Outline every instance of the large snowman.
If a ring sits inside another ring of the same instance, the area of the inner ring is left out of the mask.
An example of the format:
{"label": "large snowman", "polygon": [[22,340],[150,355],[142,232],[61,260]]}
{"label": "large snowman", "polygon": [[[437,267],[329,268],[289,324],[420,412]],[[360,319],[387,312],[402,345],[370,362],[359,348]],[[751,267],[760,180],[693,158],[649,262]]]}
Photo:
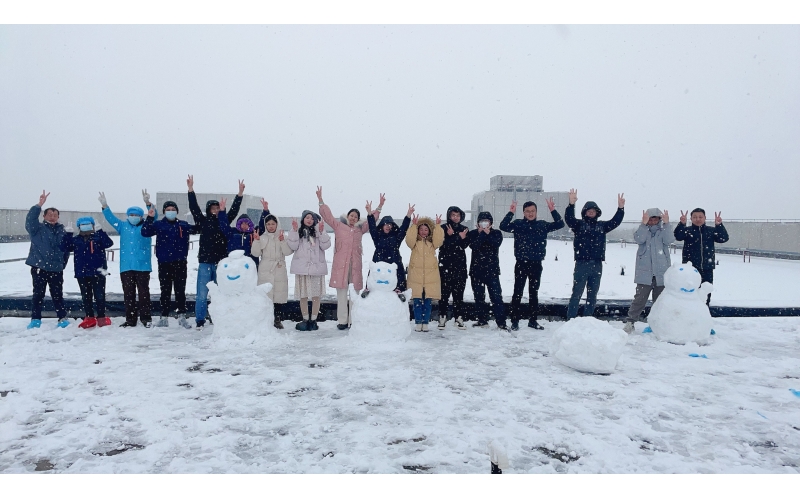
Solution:
{"label": "large snowman", "polygon": [[564,365],[581,372],[601,374],[611,374],[616,370],[622,358],[627,341],[627,335],[621,330],[613,327],[606,322],[592,317],[576,317],[566,322],[555,331],[550,343],[550,355]]}
{"label": "large snowman", "polygon": [[214,325],[214,336],[223,338],[244,339],[255,342],[261,334],[274,332],[274,304],[267,294],[273,287],[269,283],[257,285],[258,278],[256,266],[252,258],[244,255],[244,250],[235,250],[217,264],[217,284],[208,282],[210,304],[209,309]]}
{"label": "large snowman", "polygon": [[395,290],[397,286],[397,267],[396,263],[372,262],[369,267],[369,275],[367,279],[369,293],[365,298],[357,293],[351,283],[349,290],[350,299],[353,301],[351,314],[352,324],[348,337],[360,340],[381,342],[390,341],[403,341],[410,335],[410,315],[408,303],[401,301]]}
{"label": "large snowman", "polygon": [[700,273],[689,263],[684,264],[675,262],[665,273],[664,278],[665,288],[653,305],[648,317],[649,327],[658,339],[664,341],[676,344],[685,344],[689,342],[695,342],[699,345],[705,345],[710,343],[710,333],[713,325],[713,321],[706,303],[707,294],[713,291],[713,285],[707,282],[701,283]]}

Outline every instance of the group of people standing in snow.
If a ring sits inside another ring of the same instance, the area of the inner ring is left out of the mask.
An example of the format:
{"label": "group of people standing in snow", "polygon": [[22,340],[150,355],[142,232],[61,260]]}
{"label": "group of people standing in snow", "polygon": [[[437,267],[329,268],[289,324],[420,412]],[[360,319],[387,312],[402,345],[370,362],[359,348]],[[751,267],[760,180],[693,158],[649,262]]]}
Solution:
{"label": "group of people standing in snow", "polygon": [[[571,190],[563,221],[551,198],[545,202],[554,222],[539,220],[536,202],[525,201],[522,218],[515,219],[517,204],[515,200],[496,230],[491,212],[479,212],[474,230],[463,225],[465,212],[455,205],[448,208],[445,219],[417,216],[411,203],[400,227],[390,216],[380,216],[386,199],[382,193],[377,208],[366,202],[366,222],[356,207],[337,219],[324,201],[321,187],[316,188],[320,214],[306,209],[285,233],[264,199],[258,225],[245,214],[239,215],[245,185],[242,180],[229,210],[226,199],[208,201],[203,212],[194,193],[194,178],[187,177],[189,207],[195,223],[179,220],[177,203],[165,201],[161,220],[146,190],[141,191],[146,210],[136,206],[128,208],[124,221],[114,216],[102,191],[99,197],[105,219],[120,233],[120,269],[126,317],[122,327],[153,326],[149,290],[152,237],[156,238],[161,314],[156,326],[167,327],[169,313],[175,313],[181,326],[191,329],[186,304],[187,261],[190,235],[200,234],[196,288],[195,329],[203,330],[208,316],[208,283],[216,281],[216,265],[233,250],[243,250],[258,266],[258,284],[272,283],[270,297],[275,305],[275,328],[283,329],[283,305],[288,302],[288,272],[295,275],[294,297],[299,300],[302,318],[295,328],[302,331],[315,331],[328,268],[325,252],[332,246],[325,224],[333,228],[335,243],[329,285],[337,291],[337,326],[341,331],[350,327],[349,284],[364,297],[368,294],[362,273],[362,238],[368,231],[376,247],[371,261],[397,264],[397,300],[406,301],[405,291],[410,287],[416,331],[427,331],[434,301],[438,301],[438,329],[444,329],[449,316],[459,329],[465,329],[463,296],[469,276],[475,301],[476,327],[488,327],[487,289],[498,329],[518,331],[520,318],[527,315],[529,328],[544,329],[538,322],[538,294],[549,233],[564,228],[565,221],[574,234],[575,267],[567,320],[577,316],[580,299],[586,289],[585,317],[593,314],[605,256],[606,234],[619,226],[623,219],[625,199],[620,193],[616,213],[609,221],[599,221],[602,211],[592,200],[583,206],[580,219],[575,217],[576,190]],[[46,208],[41,223],[38,218],[49,194],[43,191],[38,204],[31,207],[25,223],[32,243],[26,264],[31,266],[33,288],[31,329],[40,327],[43,300],[48,285],[61,328],[69,325],[62,295],[63,275],[70,253],[74,254],[75,277],[79,281],[85,316],[79,327],[109,326],[112,321],[105,315],[106,251],[113,243],[91,216],[77,219],[78,231],[58,223],[58,209]],[[667,245],[675,240],[684,241],[683,262],[692,262],[705,281],[713,282],[714,244],[729,240],[720,215],[715,213],[715,228],[705,226],[705,212],[698,208],[691,212],[692,226],[686,227],[686,213],[672,233],[667,211],[647,210],[634,236],[638,247],[635,281],[638,285],[625,328],[629,333],[652,292],[654,302],[663,289],[663,274],[670,265]],[[508,326],[500,281],[499,248],[503,242],[502,230],[514,234],[515,278]],[[399,249],[404,242],[412,251],[407,270]],[[528,314],[524,314],[521,300],[527,282],[529,293]],[[469,272],[465,251],[471,249]],[[450,297],[453,302],[452,314],[448,315]],[[288,271],[285,259],[292,256]]]}

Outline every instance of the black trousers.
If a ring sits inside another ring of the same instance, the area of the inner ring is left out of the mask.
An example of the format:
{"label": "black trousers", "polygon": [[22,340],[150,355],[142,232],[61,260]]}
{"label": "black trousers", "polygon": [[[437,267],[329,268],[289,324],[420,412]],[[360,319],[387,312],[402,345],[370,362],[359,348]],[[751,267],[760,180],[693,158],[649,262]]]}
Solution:
{"label": "black trousers", "polygon": [[479,322],[488,322],[488,308],[485,302],[485,287],[487,288],[492,305],[496,323],[501,326],[506,324],[506,319],[501,287],[498,274],[489,278],[484,282],[474,276],[471,277],[471,284],[473,292],[475,304],[476,314]]}
{"label": "black trousers", "polygon": [[511,305],[511,318],[512,322],[518,322],[521,317],[521,300],[523,295],[526,282],[528,282],[529,294],[529,318],[532,320],[538,320],[538,294],[543,267],[540,261],[517,261],[514,270],[515,277],[514,288]]}
{"label": "black trousers", "polygon": [[275,320],[282,321],[282,315],[283,305],[285,304],[274,303],[274,316]]}
{"label": "black trousers", "polygon": [[76,278],[78,282],[80,289],[85,317],[95,317],[93,306],[93,300],[96,304],[97,312],[97,317],[105,317],[105,295],[106,277],[103,275],[96,275],[98,276],[82,277]]}
{"label": "black trousers", "polygon": [[158,274],[160,285],[160,298],[161,316],[168,316],[171,310],[170,305],[171,294],[173,289],[175,293],[176,311],[179,315],[187,313],[185,292],[187,277],[187,260],[181,260],[164,263],[158,263]]}
{"label": "black trousers", "polygon": [[438,304],[439,318],[446,318],[448,310],[450,296],[452,295],[453,301],[453,318],[457,318],[463,315],[463,297],[466,285],[467,276],[466,269],[462,272],[454,272],[451,270],[446,270],[440,267],[441,283],[441,297]]}
{"label": "black trousers", "polygon": [[66,312],[63,299],[63,271],[55,272],[50,272],[32,266],[31,271],[33,289],[32,300],[31,319],[41,319],[44,300],[47,287],[50,286],[50,295],[59,319],[66,318]]}
{"label": "black trousers", "polygon": [[[707,282],[713,284],[713,275],[714,269],[713,268],[709,269],[703,269],[705,270],[698,269],[701,276],[701,282]],[[711,293],[708,293],[706,302],[707,306],[710,306]]]}
{"label": "black trousers", "polygon": [[[138,317],[144,322],[152,322],[151,305],[151,300],[149,287],[150,275],[150,271],[125,271],[120,274],[123,289],[126,319],[126,322],[130,324],[136,324]],[[137,299],[137,289],[138,291],[138,302]]]}

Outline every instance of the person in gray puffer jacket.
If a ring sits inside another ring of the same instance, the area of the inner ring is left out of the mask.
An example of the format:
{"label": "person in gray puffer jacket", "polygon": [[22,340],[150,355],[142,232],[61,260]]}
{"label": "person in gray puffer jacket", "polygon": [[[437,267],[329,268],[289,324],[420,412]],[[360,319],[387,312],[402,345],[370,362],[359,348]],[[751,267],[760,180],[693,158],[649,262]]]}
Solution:
{"label": "person in gray puffer jacket", "polygon": [[669,252],[669,244],[676,241],[670,224],[668,210],[663,212],[657,208],[650,208],[642,213],[642,223],[634,233],[634,240],[638,245],[634,281],[636,285],[636,292],[630,307],[624,328],[627,333],[631,333],[634,329],[634,324],[644,309],[648,298],[652,294],[652,299],[654,303],[664,289],[664,274],[671,264]]}

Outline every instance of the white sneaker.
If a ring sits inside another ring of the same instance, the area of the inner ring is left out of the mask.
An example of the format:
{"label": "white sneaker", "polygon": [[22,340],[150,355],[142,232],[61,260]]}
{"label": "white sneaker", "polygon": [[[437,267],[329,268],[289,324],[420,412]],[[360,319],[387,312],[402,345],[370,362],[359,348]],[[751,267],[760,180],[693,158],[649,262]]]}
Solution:
{"label": "white sneaker", "polygon": [[438,329],[440,330],[444,330],[446,325],[447,319],[446,317],[440,317],[438,321]]}
{"label": "white sneaker", "polygon": [[164,316],[161,316],[157,324],[156,323],[156,327],[168,327],[168,318]]}
{"label": "white sneaker", "polygon": [[463,317],[459,317],[455,319],[455,324],[459,330],[464,330],[467,328],[466,327],[462,318]]}
{"label": "white sneaker", "polygon": [[632,333],[635,330],[634,323],[626,321],[624,327],[623,326],[623,331],[628,334]]}
{"label": "white sneaker", "polygon": [[422,324],[416,324],[415,327],[415,331],[417,332],[421,332],[422,330]]}
{"label": "white sneaker", "polygon": [[427,322],[426,324],[425,322],[423,325],[422,323],[422,332],[427,332],[429,331]]}
{"label": "white sneaker", "polygon": [[191,329],[192,328],[188,321],[186,317],[186,315],[179,315],[179,324],[183,327],[187,329]]}

